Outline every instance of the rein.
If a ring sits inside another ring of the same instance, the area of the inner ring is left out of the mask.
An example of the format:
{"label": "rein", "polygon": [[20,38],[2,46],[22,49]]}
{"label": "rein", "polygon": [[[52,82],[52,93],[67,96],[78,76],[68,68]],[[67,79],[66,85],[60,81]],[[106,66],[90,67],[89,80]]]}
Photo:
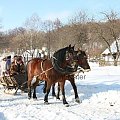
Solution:
{"label": "rein", "polygon": [[40,67],[41,67],[42,72],[34,77],[36,77],[36,78],[42,75],[43,74],[45,74],[47,78],[47,74],[46,72],[52,70],[54,68],[52,67],[46,70],[43,69],[43,64],[45,60],[44,59],[41,63]]}

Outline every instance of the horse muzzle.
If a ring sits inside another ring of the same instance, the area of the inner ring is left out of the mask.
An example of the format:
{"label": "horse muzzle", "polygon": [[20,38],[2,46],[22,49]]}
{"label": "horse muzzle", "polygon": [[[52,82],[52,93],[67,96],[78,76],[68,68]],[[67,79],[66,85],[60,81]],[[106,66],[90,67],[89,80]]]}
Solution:
{"label": "horse muzzle", "polygon": [[91,69],[87,69],[79,68],[78,70],[82,72],[87,72],[91,71]]}

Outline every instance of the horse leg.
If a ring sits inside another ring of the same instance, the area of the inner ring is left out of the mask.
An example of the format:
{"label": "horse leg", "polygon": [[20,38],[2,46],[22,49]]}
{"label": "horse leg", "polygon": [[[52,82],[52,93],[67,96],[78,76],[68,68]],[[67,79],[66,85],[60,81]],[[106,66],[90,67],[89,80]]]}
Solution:
{"label": "horse leg", "polygon": [[[56,96],[55,91],[55,84],[53,84],[52,87],[52,95],[53,97]],[[46,80],[43,88],[43,93],[46,93],[47,84]]]}
{"label": "horse leg", "polygon": [[78,95],[77,88],[75,84],[74,78],[72,78],[71,77],[70,82],[73,88],[75,95],[75,102],[80,103],[81,103],[81,102]]}
{"label": "horse leg", "polygon": [[47,84],[46,80],[43,88],[43,93],[46,93]]}
{"label": "horse leg", "polygon": [[56,97],[55,90],[55,82],[52,86],[52,96],[55,97]]}
{"label": "horse leg", "polygon": [[28,87],[28,99],[31,99],[31,93],[32,95],[31,88],[31,87]]}
{"label": "horse leg", "polygon": [[47,86],[46,91],[44,98],[44,103],[47,104],[48,104],[48,95],[50,91],[51,85],[51,83],[49,82],[47,82]]}
{"label": "horse leg", "polygon": [[33,95],[33,99],[37,99],[36,92],[36,87],[34,87]]}
{"label": "horse leg", "polygon": [[60,85],[58,81],[58,85],[57,94],[56,98],[59,99],[60,99],[59,95],[60,97]]}
{"label": "horse leg", "polygon": [[62,97],[63,103],[67,108],[69,106],[67,100],[66,102],[65,93],[65,88],[64,90],[65,81],[61,82],[59,82],[60,84],[61,91],[62,93]]}
{"label": "horse leg", "polygon": [[28,81],[28,99],[31,99],[31,93],[32,95],[31,88],[31,83],[32,82]]}

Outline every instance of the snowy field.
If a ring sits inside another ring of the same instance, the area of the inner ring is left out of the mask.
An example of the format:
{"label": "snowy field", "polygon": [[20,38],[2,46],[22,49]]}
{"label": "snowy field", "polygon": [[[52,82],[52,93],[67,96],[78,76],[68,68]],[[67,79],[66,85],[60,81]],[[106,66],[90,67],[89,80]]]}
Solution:
{"label": "snowy field", "polygon": [[41,86],[37,88],[37,92],[38,100],[28,100],[27,98],[27,94],[18,92],[18,95],[9,95],[4,93],[2,87],[0,87],[0,120],[120,120],[120,66],[118,67],[111,66],[107,67],[100,67],[96,64],[91,63],[93,64],[90,64],[91,68],[91,71],[87,73],[81,73],[79,77],[76,78],[76,83],[78,90],[79,96],[83,103],[79,104],[74,101],[74,93],[70,84],[67,80],[65,88],[66,90],[66,98],[70,106],[66,107],[63,105],[61,100],[57,100],[51,96],[51,93],[49,96],[49,105],[44,105],[43,98],[44,94],[42,92],[42,84]]}

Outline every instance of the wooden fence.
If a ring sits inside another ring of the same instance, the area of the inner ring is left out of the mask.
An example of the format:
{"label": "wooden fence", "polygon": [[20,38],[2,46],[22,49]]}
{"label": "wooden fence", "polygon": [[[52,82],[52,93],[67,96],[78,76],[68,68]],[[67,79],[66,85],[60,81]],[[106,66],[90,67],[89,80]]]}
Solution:
{"label": "wooden fence", "polygon": [[[114,61],[111,61],[99,60],[99,66],[114,66]],[[120,61],[119,62],[118,60],[117,65],[120,65]]]}

